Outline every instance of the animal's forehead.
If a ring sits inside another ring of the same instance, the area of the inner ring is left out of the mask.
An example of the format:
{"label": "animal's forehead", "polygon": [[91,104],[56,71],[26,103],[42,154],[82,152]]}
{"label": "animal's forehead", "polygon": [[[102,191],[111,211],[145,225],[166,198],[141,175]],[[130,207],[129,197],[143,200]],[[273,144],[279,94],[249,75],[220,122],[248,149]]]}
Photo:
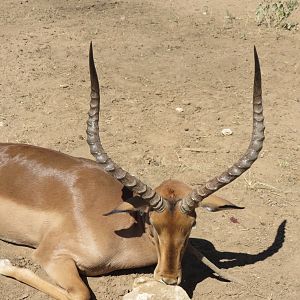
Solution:
{"label": "animal's forehead", "polygon": [[176,180],[167,180],[163,182],[156,188],[156,190],[164,199],[168,200],[168,202],[172,203],[176,203],[180,200],[184,198],[191,193],[192,189],[190,186],[180,181]]}
{"label": "animal's forehead", "polygon": [[167,225],[174,227],[183,226],[189,226],[194,219],[196,218],[196,214],[192,213],[189,215],[182,213],[179,206],[180,206],[180,200],[178,201],[168,201],[167,199],[166,203],[167,203],[165,210],[162,212],[155,212],[151,213],[151,218],[156,224]]}
{"label": "animal's forehead", "polygon": [[168,213],[174,214],[176,209],[177,209],[180,204],[181,199],[169,198],[171,199],[165,199],[166,201],[166,209],[170,212]]}

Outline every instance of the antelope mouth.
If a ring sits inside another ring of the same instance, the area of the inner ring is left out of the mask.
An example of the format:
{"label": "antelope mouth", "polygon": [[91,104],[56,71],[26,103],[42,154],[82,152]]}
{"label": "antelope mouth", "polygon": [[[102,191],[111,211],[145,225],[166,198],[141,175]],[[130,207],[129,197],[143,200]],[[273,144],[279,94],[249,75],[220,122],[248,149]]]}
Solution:
{"label": "antelope mouth", "polygon": [[158,281],[166,285],[171,285],[175,286],[180,284],[181,283],[181,279],[179,276],[177,279],[173,278],[169,278],[163,277]]}

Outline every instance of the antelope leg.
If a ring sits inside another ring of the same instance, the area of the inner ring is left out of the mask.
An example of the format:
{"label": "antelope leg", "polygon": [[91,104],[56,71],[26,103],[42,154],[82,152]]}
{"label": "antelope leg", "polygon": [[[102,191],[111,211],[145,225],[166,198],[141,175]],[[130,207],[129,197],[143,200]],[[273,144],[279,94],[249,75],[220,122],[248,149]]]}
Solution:
{"label": "antelope leg", "polygon": [[13,278],[49,295],[53,298],[59,300],[68,300],[70,299],[67,294],[67,292],[60,288],[42,279],[30,270],[25,268],[20,268],[12,265],[8,259],[0,259],[0,274],[9,277]]}

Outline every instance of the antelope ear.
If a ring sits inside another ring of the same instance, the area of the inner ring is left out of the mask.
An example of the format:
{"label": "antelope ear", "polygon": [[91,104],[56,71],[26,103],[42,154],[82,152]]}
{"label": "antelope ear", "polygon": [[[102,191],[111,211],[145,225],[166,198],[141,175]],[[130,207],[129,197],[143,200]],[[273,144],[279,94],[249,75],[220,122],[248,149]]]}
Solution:
{"label": "antelope ear", "polygon": [[108,216],[113,214],[122,213],[128,213],[136,211],[140,211],[143,212],[147,209],[148,205],[148,204],[145,200],[140,197],[136,196],[130,198],[125,201],[121,202],[116,208],[109,212],[104,214],[104,216]]}
{"label": "antelope ear", "polygon": [[244,209],[244,207],[240,207],[224,199],[214,195],[211,195],[203,200],[200,204],[200,207],[204,208],[209,211],[212,212],[223,210],[234,209]]}

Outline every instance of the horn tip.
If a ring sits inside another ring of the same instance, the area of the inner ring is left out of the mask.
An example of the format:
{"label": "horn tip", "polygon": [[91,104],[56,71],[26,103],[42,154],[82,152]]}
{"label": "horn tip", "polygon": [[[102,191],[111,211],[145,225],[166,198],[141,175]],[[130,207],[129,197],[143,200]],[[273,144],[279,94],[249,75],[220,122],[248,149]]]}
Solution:
{"label": "horn tip", "polygon": [[93,46],[92,41],[90,41],[89,54],[90,59],[93,59]]}
{"label": "horn tip", "polygon": [[259,59],[256,47],[254,44],[254,58],[255,62],[259,67]]}

